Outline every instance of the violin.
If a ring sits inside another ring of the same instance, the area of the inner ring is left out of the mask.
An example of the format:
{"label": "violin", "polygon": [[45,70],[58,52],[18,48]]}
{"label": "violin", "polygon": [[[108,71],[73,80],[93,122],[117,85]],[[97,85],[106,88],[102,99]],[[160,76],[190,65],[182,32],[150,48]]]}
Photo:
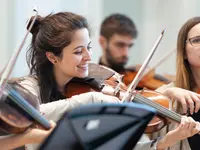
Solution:
{"label": "violin", "polygon": [[[94,78],[89,69],[89,77],[88,77],[84,79],[78,79],[76,78],[70,81],[66,86],[66,91],[65,93],[66,97],[71,97],[71,96],[87,92],[94,91],[102,92],[105,94],[113,95],[118,97],[120,99],[126,91],[127,90],[127,86],[121,82],[121,84],[118,78],[122,76],[110,69],[103,66],[97,65],[96,66],[96,74],[99,74],[99,77],[95,76],[97,78]],[[132,97],[132,101],[144,104],[146,104],[156,109],[158,113],[159,114],[155,117],[153,119],[147,127],[145,132],[150,133],[155,132],[161,129],[167,124],[169,123],[169,120],[174,120],[172,121],[180,122],[182,117],[178,114],[174,112],[169,110],[169,102],[170,100],[165,96],[157,92],[149,90],[142,90],[140,91],[134,91],[134,96]],[[120,92],[115,94],[115,89],[119,84]],[[111,71],[111,73],[107,74],[105,73],[108,72]],[[103,73],[98,71],[100,70],[104,72]],[[93,65],[92,63],[93,67],[94,69],[94,63]]]}
{"label": "violin", "polygon": [[[151,90],[155,90],[161,86],[169,83],[173,81],[168,78],[166,78],[166,77],[155,73],[155,68],[153,71],[152,69],[149,73],[145,74],[139,82],[137,86],[137,89],[141,89],[146,88]],[[130,84],[137,74],[139,69],[138,69],[137,65],[136,67],[132,67],[128,68],[122,72],[119,73],[124,75],[123,79],[124,83],[128,86]]]}
{"label": "violin", "polygon": [[[147,88],[151,90],[154,90],[161,86],[165,84],[167,84],[173,81],[175,81],[175,77],[176,76],[167,74],[163,75],[160,75],[155,73],[155,68],[162,64],[165,61],[175,52],[176,52],[176,48],[173,49],[165,54],[161,59],[157,61],[157,63],[148,70],[147,73],[145,73],[143,77],[137,85],[137,89]],[[121,72],[120,73],[120,74],[124,74],[124,83],[128,86],[136,76],[141,66],[142,65],[135,65],[137,66],[127,68],[127,69]]]}
{"label": "violin", "polygon": [[0,101],[0,128],[3,134],[10,133],[15,133],[13,134],[21,133],[25,131],[35,123],[39,125],[45,129],[50,129],[50,125],[48,121],[42,116],[38,110],[40,105],[38,101],[35,100],[35,96],[31,94],[31,93],[16,82],[9,82],[11,83],[7,83],[1,98]]}

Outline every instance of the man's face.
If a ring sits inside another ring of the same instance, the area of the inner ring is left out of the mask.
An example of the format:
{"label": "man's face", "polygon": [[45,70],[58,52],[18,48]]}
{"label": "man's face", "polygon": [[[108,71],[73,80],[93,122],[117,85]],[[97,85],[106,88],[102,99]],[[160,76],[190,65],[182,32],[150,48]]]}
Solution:
{"label": "man's face", "polygon": [[105,43],[107,43],[105,48],[105,52],[106,56],[105,55],[108,64],[109,64],[111,68],[117,71],[124,69],[124,66],[127,64],[128,60],[128,55],[129,49],[133,46],[134,40],[131,36],[127,35],[123,35],[115,34]]}

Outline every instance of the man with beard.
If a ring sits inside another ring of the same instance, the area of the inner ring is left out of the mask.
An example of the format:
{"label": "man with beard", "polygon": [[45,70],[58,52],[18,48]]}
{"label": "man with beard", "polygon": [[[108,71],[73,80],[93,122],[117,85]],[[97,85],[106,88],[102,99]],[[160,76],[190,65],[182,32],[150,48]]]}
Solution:
{"label": "man with beard", "polygon": [[[137,30],[135,25],[133,21],[128,17],[124,15],[120,14],[113,14],[104,19],[104,20],[101,26],[100,33],[99,42],[102,48],[103,52],[103,54],[100,59],[99,64],[106,66],[112,69],[121,74],[125,74],[124,81],[127,86],[133,79],[135,77],[136,71],[134,67],[130,68],[125,68],[126,63],[127,65],[128,59],[128,54],[129,50],[134,44],[134,40],[136,39],[137,35]],[[128,81],[127,79],[127,73],[134,73],[134,74]]]}
{"label": "man with beard", "polygon": [[103,21],[103,22],[101,26],[99,42],[103,50],[103,54],[100,60],[99,64],[104,65],[111,68],[117,72],[123,72],[128,61],[128,52],[131,47],[132,47],[137,36],[137,32],[136,27],[132,20],[126,16],[121,14],[114,14],[109,16]]}
{"label": "man with beard", "polygon": [[[122,14],[112,14],[104,19],[100,29],[100,33],[99,42],[102,48],[103,52],[103,54],[100,59],[99,64],[106,66],[114,70],[119,73],[124,75],[124,80],[123,80],[126,85],[129,85],[132,81],[136,75],[139,68],[137,67],[133,67],[125,68],[126,63],[127,65],[128,59],[128,54],[129,50],[134,44],[134,42],[137,37],[137,30],[135,25],[133,21],[128,17]],[[145,87],[149,89],[154,90],[163,85],[170,82],[170,80],[160,75],[156,74],[155,75],[153,71],[146,76],[141,80],[137,86],[137,89],[141,89]]]}

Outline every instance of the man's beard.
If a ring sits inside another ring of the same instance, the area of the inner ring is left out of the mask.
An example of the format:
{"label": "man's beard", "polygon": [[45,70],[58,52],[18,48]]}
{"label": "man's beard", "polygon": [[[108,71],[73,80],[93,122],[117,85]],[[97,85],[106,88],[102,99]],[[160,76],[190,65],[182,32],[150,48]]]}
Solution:
{"label": "man's beard", "polygon": [[108,63],[110,68],[111,68],[117,72],[121,72],[125,70],[125,66],[127,62],[124,62],[120,63],[116,62],[114,57],[112,55],[109,48],[107,46],[106,53],[107,51],[106,57],[107,63]]}

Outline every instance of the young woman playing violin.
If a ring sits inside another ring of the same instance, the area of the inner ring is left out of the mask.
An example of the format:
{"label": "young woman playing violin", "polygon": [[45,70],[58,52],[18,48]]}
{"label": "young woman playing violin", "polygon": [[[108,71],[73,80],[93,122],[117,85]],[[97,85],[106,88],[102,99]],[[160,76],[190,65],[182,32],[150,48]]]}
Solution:
{"label": "young woman playing violin", "polygon": [[[174,102],[174,110],[179,113],[183,114],[187,114],[191,116],[195,120],[200,121],[200,96],[196,93],[200,93],[200,60],[199,62],[200,54],[200,17],[195,17],[188,20],[181,28],[178,35],[177,44],[177,52],[176,61],[177,65],[176,74],[176,82],[162,87],[157,90],[163,92],[167,95],[172,99],[177,100],[178,103]],[[176,144],[172,149],[175,150],[188,150],[190,149],[195,150],[199,149],[199,144],[200,138],[199,134],[194,135],[194,136]],[[173,130],[174,126],[172,123],[169,128]],[[168,88],[172,89],[169,95],[168,91],[169,92]],[[179,88],[182,88],[186,90],[180,90]],[[187,90],[193,91],[188,93]]]}
{"label": "young woman playing violin", "polygon": [[[31,71],[31,75],[28,76],[21,79],[18,83],[35,95],[37,96],[37,100],[41,102],[40,109],[41,113],[50,120],[57,121],[63,113],[81,105],[88,103],[101,102],[120,102],[117,97],[105,95],[99,92],[90,92],[74,96],[70,98],[66,98],[65,93],[65,86],[73,77],[83,78],[88,76],[88,64],[91,59],[91,44],[87,21],[84,17],[68,12],[62,12],[53,15],[49,15],[43,18],[38,18],[31,31],[32,35],[32,43],[30,48],[28,60]],[[153,149],[154,144],[158,148],[166,148],[181,140],[196,134],[199,130],[193,127],[199,126],[199,123],[187,117],[182,117],[182,122],[177,128],[167,134],[161,139],[156,144],[152,141],[139,144],[140,149]],[[35,149],[35,145],[28,145],[28,149]]]}
{"label": "young woman playing violin", "polygon": [[[72,13],[66,12],[68,13],[58,13],[54,15],[50,15],[43,18],[39,17],[36,21],[31,31],[32,35],[32,43],[30,48],[28,60],[30,67],[31,75],[19,79],[18,83],[28,90],[37,97],[41,104],[40,111],[47,119],[52,120],[56,122],[65,111],[69,111],[74,108],[84,104],[97,102],[99,103],[106,102],[110,102],[114,103],[119,102],[118,98],[113,96],[105,95],[99,92],[92,92],[74,96],[66,100],[65,91],[65,85],[74,77],[83,78],[88,76],[88,64],[91,59],[91,42],[89,37],[89,33],[88,26],[86,19],[81,16]],[[35,145],[27,145],[27,149],[36,149]]]}

